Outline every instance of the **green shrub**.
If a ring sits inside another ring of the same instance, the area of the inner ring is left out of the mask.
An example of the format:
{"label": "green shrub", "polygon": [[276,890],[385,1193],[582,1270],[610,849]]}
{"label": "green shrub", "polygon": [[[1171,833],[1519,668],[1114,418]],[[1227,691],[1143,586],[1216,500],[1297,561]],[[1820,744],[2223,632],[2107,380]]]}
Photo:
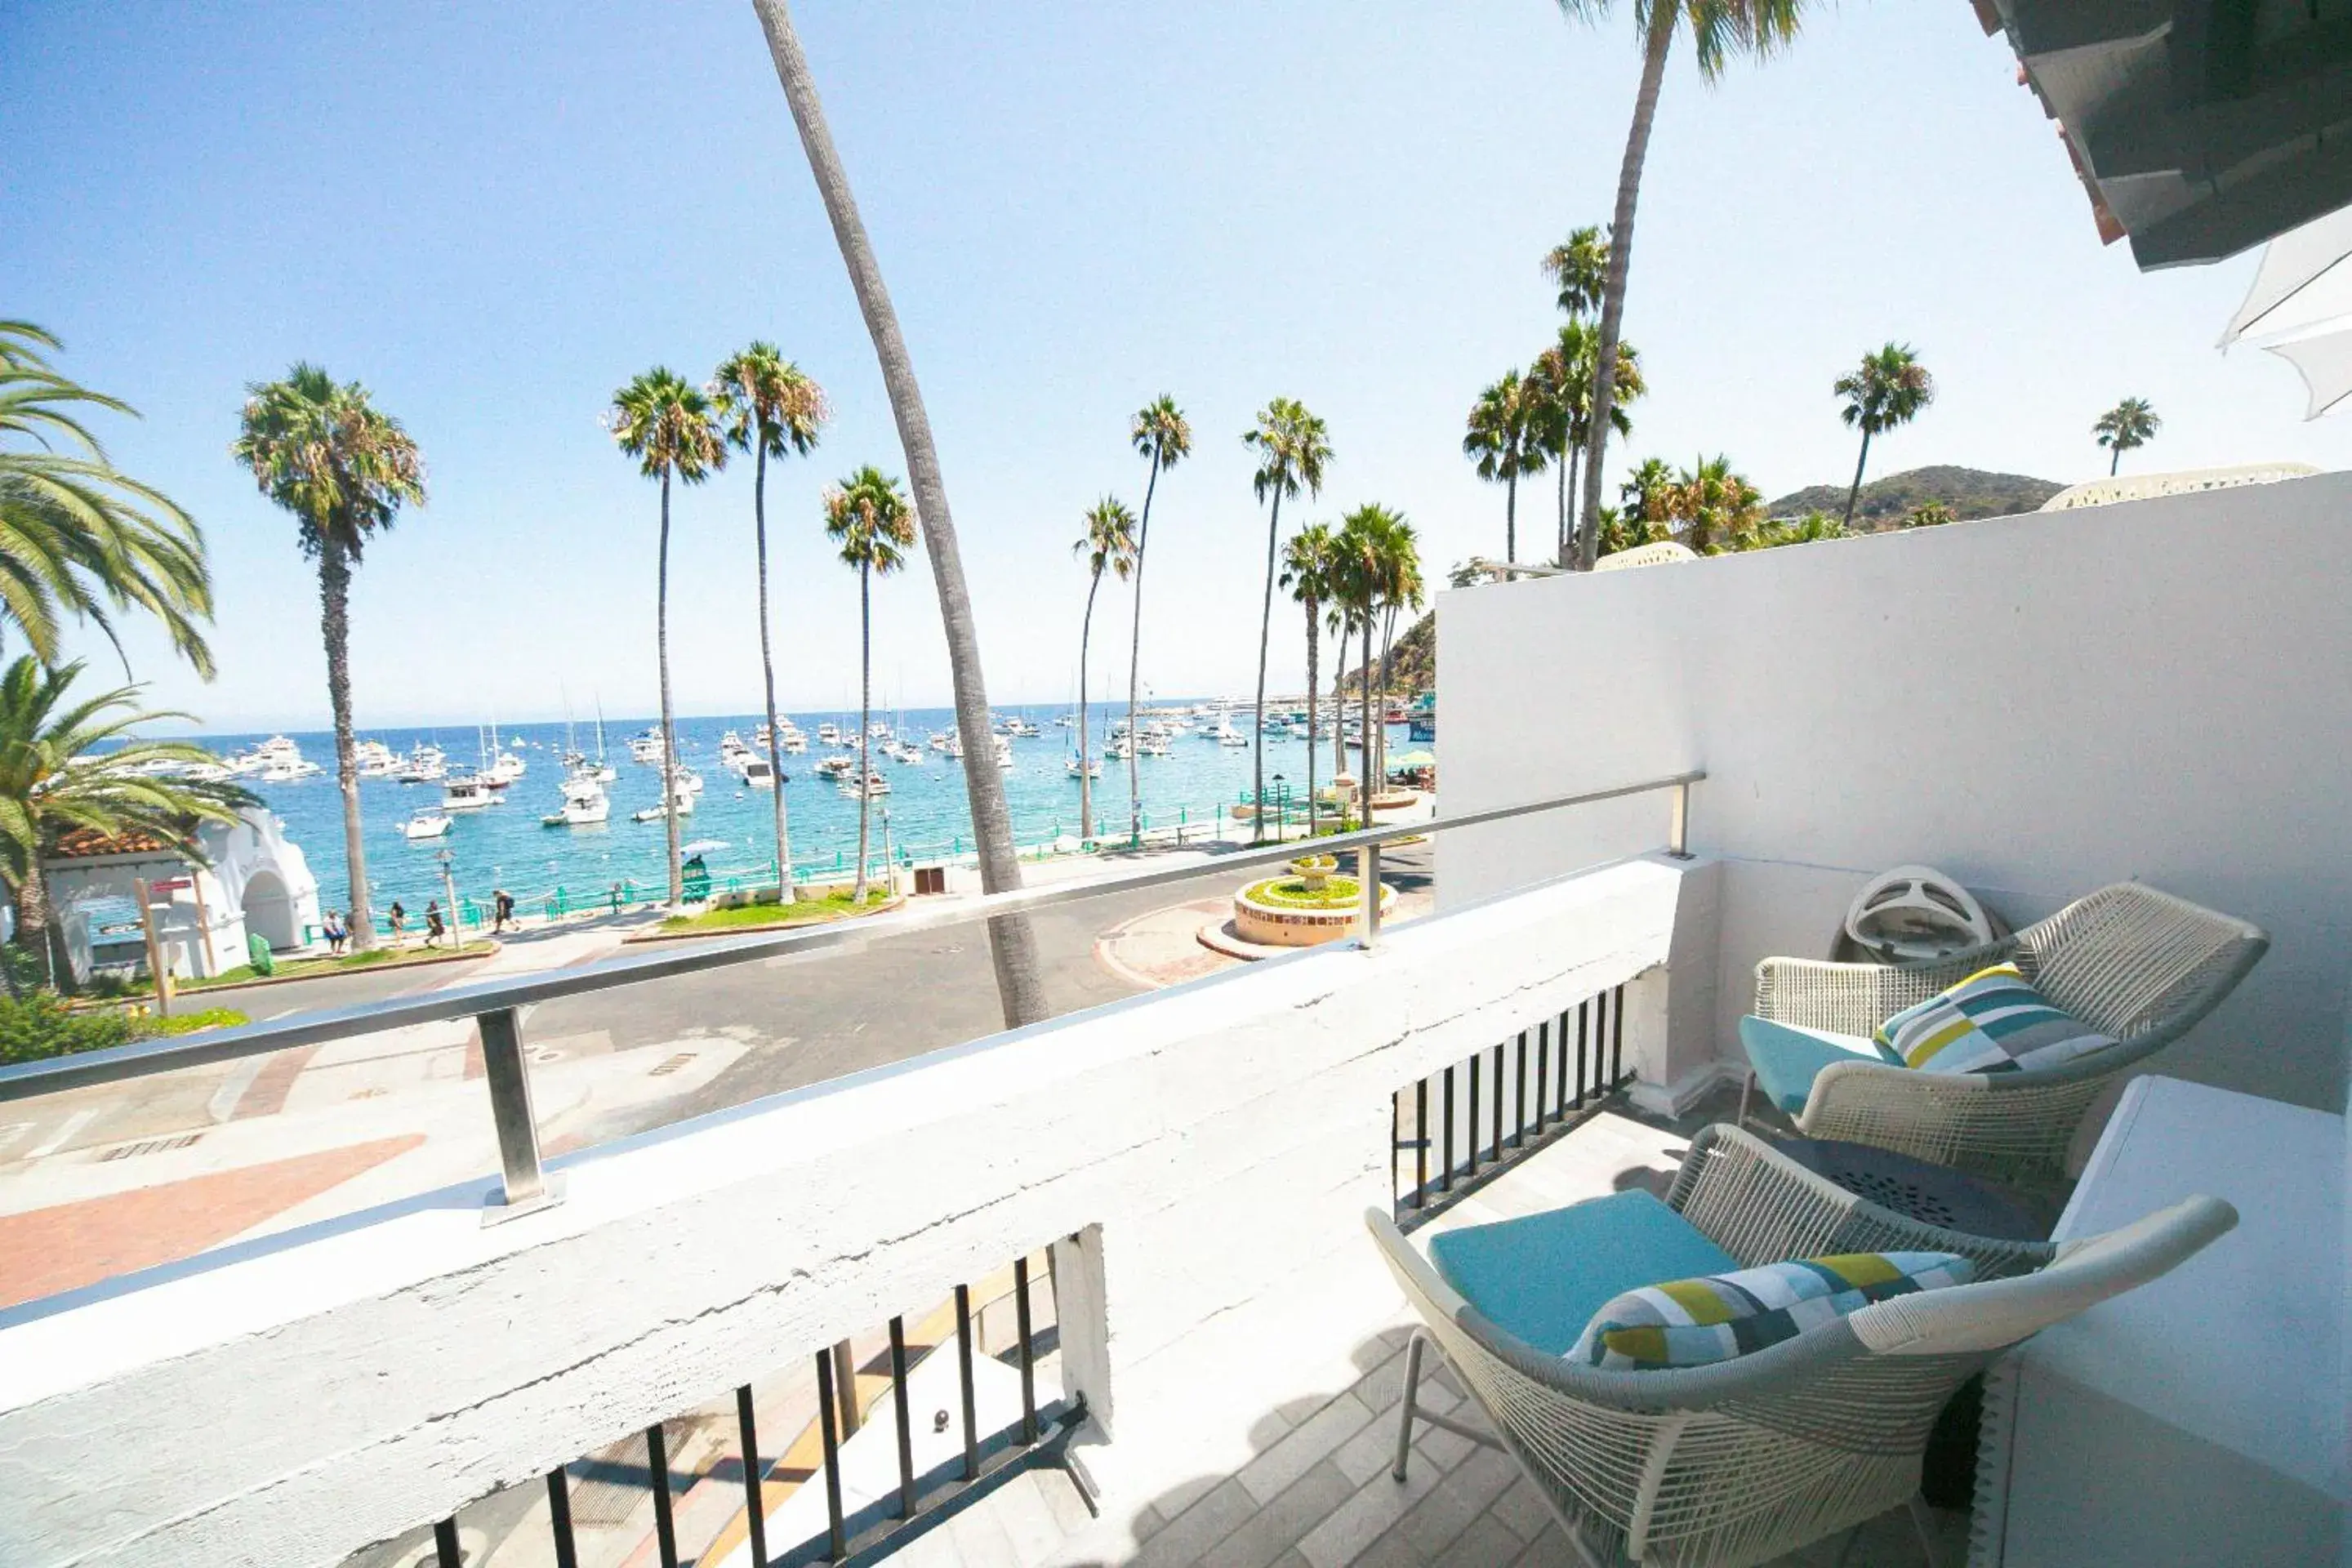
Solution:
{"label": "green shrub", "polygon": [[248,1022],[247,1016],[231,1009],[213,1008],[166,1018],[114,1009],[70,1010],[52,993],[34,990],[20,1000],[0,996],[0,1063],[27,1062],[113,1047],[161,1036],[176,1036],[211,1028],[232,1026]]}

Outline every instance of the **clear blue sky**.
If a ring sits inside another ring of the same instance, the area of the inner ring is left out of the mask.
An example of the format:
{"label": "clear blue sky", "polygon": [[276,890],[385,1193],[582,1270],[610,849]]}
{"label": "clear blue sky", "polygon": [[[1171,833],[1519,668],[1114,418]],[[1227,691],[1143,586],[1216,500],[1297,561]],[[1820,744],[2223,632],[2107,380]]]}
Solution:
{"label": "clear blue sky", "polygon": [[[68,339],[67,369],[144,412],[111,433],[118,459],[181,500],[206,527],[220,594],[219,680],[201,685],[142,635],[133,658],[157,697],[226,728],[324,723],[314,578],[276,515],[226,458],[244,384],[307,356],[370,386],[426,450],[433,502],[370,550],[355,600],[354,666],[362,724],[554,716],[562,688],[617,715],[653,707],[654,497],[597,424],[612,389],[657,362],[698,378],[751,337],[774,338],[829,388],[838,413],[818,456],[772,477],[783,697],[795,708],[855,701],[856,593],[820,538],[821,485],[867,460],[903,472],[872,355],[747,3],[195,6],[121,0],[0,9],[0,313],[43,321]],[[802,0],[799,22],[929,395],[996,700],[1058,702],[1072,695],[1084,580],[1067,548],[1098,493],[1141,500],[1127,416],[1164,389],[1192,416],[1199,454],[1161,485],[1147,609],[1146,679],[1169,695],[1248,689],[1265,535],[1238,435],[1269,395],[1297,395],[1328,419],[1337,456],[1325,493],[1285,523],[1381,500],[1417,522],[1432,570],[1501,545],[1502,500],[1460,457],[1461,418],[1480,385],[1543,346],[1555,320],[1537,258],[1570,226],[1607,216],[1637,68],[1626,19],[1597,31],[1563,21],[1552,1],[1216,0],[1172,5]],[[1627,325],[1654,388],[1619,458],[1725,451],[1769,494],[1849,475],[1854,456],[1829,384],[1859,353],[1892,337],[1912,342],[1939,379],[1937,405],[1873,453],[1874,473],[1948,461],[2074,480],[2105,469],[2087,426],[2122,395],[2151,397],[2167,426],[2139,467],[2352,458],[2352,418],[2305,426],[2294,373],[2260,354],[2212,350],[2252,262],[2143,277],[2121,247],[2103,248],[2056,134],[1963,0],[1851,0],[1822,10],[1793,54],[1704,89],[1684,58],[1668,80],[1642,204]],[[747,470],[679,497],[673,564],[675,682],[683,711],[747,710],[759,692]],[[944,699],[948,679],[927,565],[877,594],[877,682],[912,706]],[[1105,590],[1097,668],[1124,667],[1126,595]],[[1277,606],[1276,684],[1302,675],[1299,617]],[[1547,493],[1523,506],[1523,538],[1549,532]]]}

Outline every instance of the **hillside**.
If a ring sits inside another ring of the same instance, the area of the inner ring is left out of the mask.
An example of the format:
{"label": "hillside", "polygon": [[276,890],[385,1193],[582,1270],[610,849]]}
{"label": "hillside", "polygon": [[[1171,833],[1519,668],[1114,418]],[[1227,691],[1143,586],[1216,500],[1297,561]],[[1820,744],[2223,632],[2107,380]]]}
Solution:
{"label": "hillside", "polygon": [[[1929,500],[1939,500],[1950,508],[1958,520],[2006,515],[2035,510],[2063,486],[2040,479],[1949,466],[1933,466],[1890,476],[1864,484],[1860,493],[1853,526],[1856,532],[1877,531],[1895,526],[1906,514]],[[1815,510],[1840,517],[1846,502],[1845,484],[1816,485],[1770,501],[1766,511],[1773,518],[1801,517]]]}
{"label": "hillside", "polygon": [[[1435,687],[1435,614],[1431,610],[1397,636],[1389,658],[1390,678],[1383,689],[1401,695],[1415,693]],[[1360,663],[1349,662],[1344,688],[1352,693],[1360,688]],[[1374,640],[1374,657],[1379,655],[1377,632]]]}

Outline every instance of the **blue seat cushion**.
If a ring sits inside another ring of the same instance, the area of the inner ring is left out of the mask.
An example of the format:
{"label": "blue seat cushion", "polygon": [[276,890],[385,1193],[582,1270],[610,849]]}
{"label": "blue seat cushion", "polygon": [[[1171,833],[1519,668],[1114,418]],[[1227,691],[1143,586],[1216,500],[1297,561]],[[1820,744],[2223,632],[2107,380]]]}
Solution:
{"label": "blue seat cushion", "polygon": [[1645,1285],[1735,1270],[1739,1265],[1716,1243],[1649,1192],[1634,1189],[1539,1214],[1442,1232],[1429,1241],[1430,1258],[1441,1276],[1485,1317],[1526,1343],[1549,1354],[1564,1354],[1574,1345],[1595,1312],[1612,1299]]}
{"label": "blue seat cushion", "polygon": [[1742,1017],[1739,1027],[1740,1042],[1760,1086],[1774,1105],[1791,1116],[1803,1112],[1813,1081],[1822,1070],[1835,1063],[1860,1060],[1889,1066],[1888,1059],[1872,1040],[1782,1024],[1751,1015]]}

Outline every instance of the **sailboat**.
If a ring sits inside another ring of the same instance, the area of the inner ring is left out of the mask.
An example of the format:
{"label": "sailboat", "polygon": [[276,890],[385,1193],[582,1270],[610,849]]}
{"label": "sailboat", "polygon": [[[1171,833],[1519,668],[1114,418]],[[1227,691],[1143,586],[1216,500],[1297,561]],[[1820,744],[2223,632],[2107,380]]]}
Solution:
{"label": "sailboat", "polygon": [[576,773],[565,783],[562,805],[556,812],[541,818],[545,826],[571,826],[601,824],[610,817],[610,801],[600,784],[586,773]]}

